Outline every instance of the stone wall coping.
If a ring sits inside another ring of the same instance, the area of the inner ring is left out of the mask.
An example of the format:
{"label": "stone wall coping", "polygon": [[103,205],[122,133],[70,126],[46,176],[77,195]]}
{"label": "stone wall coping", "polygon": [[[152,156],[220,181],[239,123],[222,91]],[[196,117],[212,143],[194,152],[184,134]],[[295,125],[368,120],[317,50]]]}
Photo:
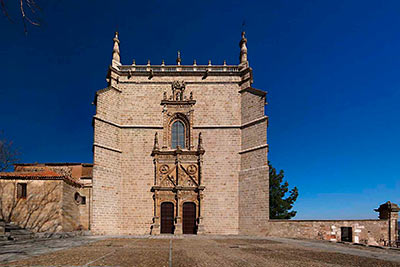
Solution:
{"label": "stone wall coping", "polygon": [[74,162],[45,162],[43,163],[16,163],[12,165],[17,166],[44,166],[48,165],[49,166],[53,166],[76,165],[93,165],[92,163],[88,163]]}
{"label": "stone wall coping", "polygon": [[267,95],[267,92],[263,91],[262,90],[251,87],[247,87],[249,88],[242,89],[238,92],[240,93],[247,92],[257,95],[264,97]]}
{"label": "stone wall coping", "polygon": [[268,147],[268,144],[265,144],[261,145],[253,147],[243,150],[239,151],[239,154],[242,154],[250,152],[256,150],[266,148]]}
{"label": "stone wall coping", "polygon": [[264,122],[262,121],[268,120],[268,116],[265,116],[261,117],[257,119],[247,122],[243,124],[242,124],[241,128],[245,128],[251,126],[260,122]]}
{"label": "stone wall coping", "polygon": [[122,151],[116,148],[114,148],[107,146],[96,143],[94,143],[93,146],[95,146],[105,149],[120,153],[122,153]]}
{"label": "stone wall coping", "polygon": [[234,72],[239,73],[240,71],[238,65],[122,65],[117,67],[119,71],[128,72],[151,72],[149,71],[158,72],[163,72],[167,73],[172,72],[203,72],[207,71],[214,72]]}
{"label": "stone wall coping", "polygon": [[14,176],[10,176],[8,177],[0,177],[0,180],[20,180],[39,181],[64,181],[64,182],[73,186],[83,187],[83,184],[79,183],[79,182],[72,179],[66,176],[58,177],[38,177],[30,176],[24,177]]}
{"label": "stone wall coping", "polygon": [[328,220],[330,219],[314,220],[296,220],[278,219],[269,219],[269,222],[285,222],[289,223],[294,222],[348,222],[367,221],[385,221],[387,220],[377,219],[346,219],[342,220],[336,219]]}

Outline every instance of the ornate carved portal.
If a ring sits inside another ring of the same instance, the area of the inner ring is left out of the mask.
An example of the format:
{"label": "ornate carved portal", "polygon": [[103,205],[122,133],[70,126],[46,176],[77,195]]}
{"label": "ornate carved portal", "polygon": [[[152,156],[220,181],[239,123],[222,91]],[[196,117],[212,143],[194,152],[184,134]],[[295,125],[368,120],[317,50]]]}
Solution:
{"label": "ornate carved portal", "polygon": [[[154,214],[152,228],[152,234],[161,234],[161,206],[165,203],[172,203],[174,208],[174,234],[183,234],[182,224],[183,220],[183,206],[188,207],[188,202],[195,206],[191,208],[195,213],[195,223],[193,231],[187,230],[184,232],[202,233],[202,202],[204,186],[201,185],[202,176],[201,174],[204,150],[202,146],[201,134],[199,134],[198,147],[194,149],[193,140],[193,107],[196,102],[191,92],[189,99],[184,95],[185,89],[185,83],[182,81],[176,81],[172,83],[172,93],[168,99],[167,93],[164,93],[164,99],[160,102],[163,107],[163,138],[162,147],[160,148],[157,133],[154,139],[154,145],[152,153],[154,165],[154,184],[151,189],[153,193],[154,207]],[[185,129],[185,145],[183,149],[179,146],[172,148],[172,139],[171,126],[177,120],[181,121]],[[193,214],[187,213],[193,218]],[[190,218],[186,221],[190,222]]]}

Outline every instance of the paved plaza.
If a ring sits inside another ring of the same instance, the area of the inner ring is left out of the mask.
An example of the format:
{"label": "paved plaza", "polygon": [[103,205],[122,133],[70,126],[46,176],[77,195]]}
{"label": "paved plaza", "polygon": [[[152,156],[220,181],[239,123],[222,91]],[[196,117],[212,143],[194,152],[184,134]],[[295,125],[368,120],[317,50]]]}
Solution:
{"label": "paved plaza", "polygon": [[63,239],[47,239],[31,241],[5,242],[0,245],[0,266],[220,266],[309,266],[400,266],[400,251],[367,247],[356,246],[320,241],[300,240],[279,238],[255,238],[234,236],[224,237],[219,236],[211,237],[189,236],[181,237],[171,236],[149,237],[109,237],[88,236]]}

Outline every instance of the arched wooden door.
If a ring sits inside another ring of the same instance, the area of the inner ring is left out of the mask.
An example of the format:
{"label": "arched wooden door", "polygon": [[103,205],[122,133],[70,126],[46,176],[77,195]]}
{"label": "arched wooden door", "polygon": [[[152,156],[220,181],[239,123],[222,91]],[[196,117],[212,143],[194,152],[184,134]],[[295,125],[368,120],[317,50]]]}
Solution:
{"label": "arched wooden door", "polygon": [[183,234],[196,234],[196,207],[195,203],[191,202],[187,202],[183,204]]}
{"label": "arched wooden door", "polygon": [[170,202],[165,202],[161,204],[161,233],[165,233],[172,234],[174,233],[174,204]]}

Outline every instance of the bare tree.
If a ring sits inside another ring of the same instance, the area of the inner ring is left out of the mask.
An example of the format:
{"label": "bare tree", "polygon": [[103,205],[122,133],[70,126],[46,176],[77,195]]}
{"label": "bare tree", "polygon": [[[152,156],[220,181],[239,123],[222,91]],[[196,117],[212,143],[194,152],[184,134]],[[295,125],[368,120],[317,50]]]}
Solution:
{"label": "bare tree", "polygon": [[19,161],[19,153],[15,147],[13,146],[13,142],[8,140],[2,136],[0,131],[0,172],[8,170],[12,166]]}
{"label": "bare tree", "polygon": [[7,0],[0,0],[0,8],[3,13],[3,14],[9,21],[14,23],[14,21],[11,16],[9,12],[8,5],[6,4],[13,2],[17,5],[18,3],[19,7],[20,16],[22,19],[23,26],[24,28],[24,32],[27,33],[27,26],[28,24],[36,26],[40,26],[38,14],[41,10],[39,6],[36,2],[35,0],[9,0],[7,3]]}

